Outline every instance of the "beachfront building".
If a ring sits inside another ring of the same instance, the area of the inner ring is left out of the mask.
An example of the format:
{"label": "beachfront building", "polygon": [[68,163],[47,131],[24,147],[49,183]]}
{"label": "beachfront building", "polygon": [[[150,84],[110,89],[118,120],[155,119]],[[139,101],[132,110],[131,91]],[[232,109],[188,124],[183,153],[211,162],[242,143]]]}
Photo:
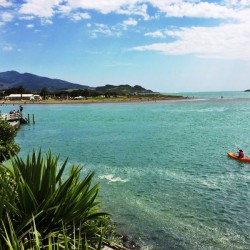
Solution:
{"label": "beachfront building", "polygon": [[10,94],[9,96],[5,96],[5,99],[8,100],[27,100],[38,101],[42,100],[42,97],[40,95],[30,94]]}

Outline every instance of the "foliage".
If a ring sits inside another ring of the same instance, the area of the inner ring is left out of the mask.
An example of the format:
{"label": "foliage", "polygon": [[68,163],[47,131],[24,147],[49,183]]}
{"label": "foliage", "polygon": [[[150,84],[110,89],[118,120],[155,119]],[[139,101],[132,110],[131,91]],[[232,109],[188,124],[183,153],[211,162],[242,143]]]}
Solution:
{"label": "foliage", "polygon": [[39,94],[41,95],[39,96],[42,96],[45,101],[46,96],[50,95],[50,90],[49,92],[48,88],[44,87],[46,88],[42,88]]}
{"label": "foliage", "polygon": [[5,91],[5,95],[16,94],[25,94],[23,93],[27,94],[31,92],[30,91],[26,89],[21,84],[21,86],[10,88],[6,90]]}
{"label": "foliage", "polygon": [[73,97],[82,96],[87,98],[90,94],[90,91],[87,89],[83,89],[85,90],[77,89],[79,90],[74,90],[70,92],[70,96]]}
{"label": "foliage", "polygon": [[[24,249],[34,250],[45,249],[56,250],[67,249],[65,250],[75,249],[79,249],[90,250],[94,248],[83,242],[80,234],[77,233],[77,228],[74,227],[73,233],[70,238],[67,234],[67,230],[63,224],[61,228],[62,233],[52,233],[46,236],[46,240],[42,238],[40,233],[37,229],[34,217],[33,219],[32,226],[27,234],[27,237],[22,241],[20,241],[14,229],[14,228],[12,223],[8,215],[8,222],[6,226],[2,223],[4,231],[3,237],[4,241],[4,245],[0,245],[1,250],[7,248],[13,250],[26,250]],[[100,236],[100,240],[94,249],[100,250],[102,246],[102,239]]]}
{"label": "foliage", "polygon": [[[102,240],[102,237],[105,233],[103,226],[110,214],[104,212],[100,212],[99,205],[100,202],[97,198],[99,188],[98,184],[92,186],[94,173],[92,172],[82,179],[80,178],[82,169],[78,166],[71,166],[67,178],[63,179],[63,174],[66,169],[67,160],[63,163],[59,169],[59,156],[53,157],[50,151],[43,157],[40,149],[38,155],[35,151],[30,155],[28,155],[25,162],[21,157],[17,156],[13,158],[4,165],[0,165],[0,218],[4,226],[0,228],[0,248],[9,242],[6,235],[13,235],[12,244],[25,245],[27,241],[35,243],[45,246],[49,244],[60,244],[61,240],[66,241],[65,245],[78,244],[79,249],[96,249]],[[34,232],[37,232],[37,239],[34,241]],[[74,249],[70,247],[64,249]],[[15,249],[23,249],[21,248],[12,248]]]}
{"label": "foliage", "polygon": [[153,92],[151,90],[147,90],[144,88],[138,85],[133,86],[135,87],[128,85],[121,85],[117,86],[113,85],[104,85],[106,86],[97,87],[96,90],[99,91],[100,91],[109,95],[125,95],[137,92],[142,92],[140,93],[149,94]]}
{"label": "foliage", "polygon": [[19,145],[15,143],[15,139],[14,141],[17,132],[14,127],[13,127],[7,122],[3,120],[0,120],[0,162],[2,162],[6,159],[8,159],[13,155],[19,152],[20,148]]}
{"label": "foliage", "polygon": [[[3,228],[4,233],[2,236],[4,240],[3,245],[0,244],[0,250],[7,248],[13,250],[22,250],[27,249],[31,250],[48,249],[55,250],[68,249],[83,249],[90,250],[94,248],[84,243],[82,237],[81,239],[81,234],[77,233],[78,230],[74,227],[73,233],[70,238],[67,234],[67,230],[63,224],[61,230],[62,233],[51,233],[47,235],[46,239],[42,239],[41,235],[37,229],[34,217],[32,222],[32,226],[27,234],[28,236],[22,241],[20,241],[16,234],[9,216],[6,224],[0,223]],[[104,237],[109,237],[108,241],[101,236],[98,243],[95,248],[95,250],[103,249],[103,245],[110,247],[111,249],[122,250],[128,250],[127,248],[122,246],[122,242],[114,232],[114,225],[108,217],[104,225],[106,231],[108,231],[107,236]],[[46,244],[43,243],[46,242]]]}

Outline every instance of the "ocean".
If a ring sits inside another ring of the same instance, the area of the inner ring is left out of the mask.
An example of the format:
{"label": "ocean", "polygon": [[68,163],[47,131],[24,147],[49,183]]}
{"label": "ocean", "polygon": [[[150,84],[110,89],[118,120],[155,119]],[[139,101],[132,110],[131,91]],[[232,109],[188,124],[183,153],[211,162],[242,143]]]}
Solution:
{"label": "ocean", "polygon": [[[22,126],[16,138],[21,147],[20,155],[25,157],[34,147],[37,151],[41,148],[44,153],[51,149],[53,154],[59,154],[62,162],[69,156],[68,166],[75,164],[83,166],[82,176],[91,171],[95,171],[95,181],[101,184],[100,194],[103,210],[113,213],[112,219],[116,222],[118,232],[126,235],[140,244],[141,249],[155,250],[174,249],[250,249],[250,164],[242,163],[227,157],[227,151],[236,152],[240,146],[250,158],[250,92],[214,92],[212,93],[180,93],[195,99],[138,103],[43,105],[24,105],[24,114],[34,114],[36,123]],[[2,113],[19,107],[15,106],[0,106]]]}

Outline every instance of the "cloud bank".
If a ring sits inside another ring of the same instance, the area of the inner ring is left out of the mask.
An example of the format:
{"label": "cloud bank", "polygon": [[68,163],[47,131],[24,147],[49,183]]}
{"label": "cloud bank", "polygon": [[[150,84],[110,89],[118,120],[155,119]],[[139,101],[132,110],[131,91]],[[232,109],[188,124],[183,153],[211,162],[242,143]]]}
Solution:
{"label": "cloud bank", "polygon": [[[131,48],[130,51],[146,51],[159,52],[168,55],[194,55],[200,57],[209,58],[245,60],[250,60],[250,0],[227,0],[218,2],[190,0],[97,0],[27,0],[20,4],[16,4],[16,1],[4,0],[0,0],[0,26],[16,20],[30,21],[40,19],[42,25],[53,24],[53,18],[65,18],[74,22],[78,22],[88,20],[88,26],[91,30],[90,34],[92,38],[100,36],[121,36],[123,32],[128,32],[129,28],[137,28],[141,35],[143,41],[143,45],[137,40],[138,44]],[[202,20],[211,19],[215,20],[213,25],[191,25],[187,26],[184,22],[182,27],[167,27],[167,20],[170,18],[181,18],[192,19],[196,18]],[[123,17],[123,20],[116,24],[91,22],[93,11],[102,15],[115,15]],[[158,27],[147,28],[147,23],[156,20],[165,20],[166,27]],[[35,27],[30,23],[25,26],[29,28]]]}

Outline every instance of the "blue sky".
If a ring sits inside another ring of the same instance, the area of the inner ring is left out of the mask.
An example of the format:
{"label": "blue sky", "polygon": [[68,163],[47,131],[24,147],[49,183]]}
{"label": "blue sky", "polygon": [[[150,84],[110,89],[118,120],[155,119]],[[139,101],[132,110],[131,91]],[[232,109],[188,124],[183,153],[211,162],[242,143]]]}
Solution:
{"label": "blue sky", "polygon": [[109,84],[117,85],[121,84],[140,85],[150,90],[165,92],[224,91],[250,89],[250,0],[201,1],[197,0],[28,0],[24,1],[14,0],[0,0],[0,71],[15,70],[21,73],[27,72],[43,76],[65,80],[94,87]]}

